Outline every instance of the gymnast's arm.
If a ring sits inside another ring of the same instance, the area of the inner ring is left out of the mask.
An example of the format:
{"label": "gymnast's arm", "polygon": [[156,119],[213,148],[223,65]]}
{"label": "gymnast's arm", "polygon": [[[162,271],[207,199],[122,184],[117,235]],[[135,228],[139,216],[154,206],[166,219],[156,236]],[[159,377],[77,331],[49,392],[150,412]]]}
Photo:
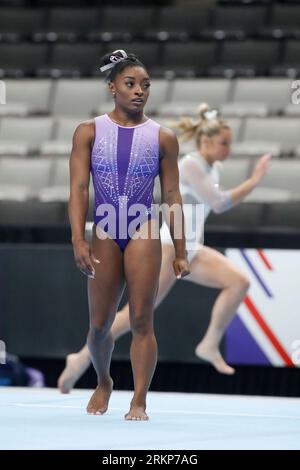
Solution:
{"label": "gymnast's arm", "polygon": [[89,246],[85,239],[85,226],[89,200],[90,163],[90,158],[93,140],[94,140],[94,121],[90,120],[82,123],[76,128],[73,138],[73,144],[69,162],[70,172],[70,194],[68,210],[72,234],[72,240],[76,264],[81,271],[88,275],[93,275],[94,269],[91,260],[91,255]]}
{"label": "gymnast's arm", "polygon": [[238,186],[230,190],[223,191],[217,187],[212,177],[204,171],[203,166],[196,159],[187,157],[182,162],[180,169],[181,178],[183,183],[189,185],[193,190],[204,202],[208,204],[215,213],[221,213],[230,209],[242,201],[259,183],[261,179],[267,171],[271,156],[267,154],[262,156],[256,165],[252,174],[250,177]]}
{"label": "gymnast's arm", "polygon": [[[160,167],[160,176],[162,199],[162,203],[167,205],[170,209],[172,205],[176,205],[176,212],[181,219],[181,233],[179,238],[175,236],[175,231],[174,214],[170,210],[169,227],[171,236],[174,244],[176,257],[174,269],[177,276],[182,276],[189,274],[188,265],[186,258],[184,224],[184,218],[182,208],[182,201],[179,189],[178,155],[179,148],[177,138],[173,131],[165,128],[160,128],[160,152],[161,156]],[[178,265],[178,260],[180,261]]]}
{"label": "gymnast's arm", "polygon": [[216,213],[220,213],[230,209],[233,205],[229,191],[223,191],[217,188],[213,179],[210,175],[206,173],[200,161],[198,163],[195,158],[191,158],[188,156],[181,161],[180,168],[180,174],[182,183],[191,187],[191,188],[201,200],[205,203]]}

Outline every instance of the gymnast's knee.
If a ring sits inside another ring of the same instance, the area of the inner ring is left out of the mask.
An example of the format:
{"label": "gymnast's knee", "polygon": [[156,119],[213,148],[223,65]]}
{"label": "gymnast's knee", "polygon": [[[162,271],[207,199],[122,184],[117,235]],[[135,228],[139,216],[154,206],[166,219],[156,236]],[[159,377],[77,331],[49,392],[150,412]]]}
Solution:
{"label": "gymnast's knee", "polygon": [[95,343],[103,341],[108,335],[110,331],[110,323],[103,323],[97,322],[95,323],[90,325],[90,327],[88,337],[88,342],[91,343]]}
{"label": "gymnast's knee", "polygon": [[151,310],[149,311],[143,311],[143,313],[131,312],[131,326],[132,334],[135,335],[142,336],[146,336],[150,334],[153,334],[153,314]]}

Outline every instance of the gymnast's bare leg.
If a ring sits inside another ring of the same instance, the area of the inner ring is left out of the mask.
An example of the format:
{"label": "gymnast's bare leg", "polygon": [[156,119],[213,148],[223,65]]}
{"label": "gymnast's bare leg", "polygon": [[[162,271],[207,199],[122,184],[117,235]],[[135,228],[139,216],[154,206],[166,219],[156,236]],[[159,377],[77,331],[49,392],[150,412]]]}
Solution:
{"label": "gymnast's bare leg", "polygon": [[[130,354],[134,383],[134,394],[131,402],[129,411],[125,416],[125,420],[148,420],[148,416],[146,412],[146,397],[153,375],[156,366],[157,358],[157,344],[153,327],[153,316],[155,301],[157,293],[159,276],[161,265],[161,244],[160,239],[150,238],[140,238],[129,241],[124,253],[124,268],[128,291],[128,298],[132,339]],[[140,230],[140,232],[147,230],[151,223],[155,224],[158,222],[153,220],[144,224]]]}
{"label": "gymnast's bare leg", "polygon": [[190,265],[191,271],[190,275],[186,276],[185,280],[194,282],[201,285],[209,287],[217,288],[221,290],[213,306],[211,318],[208,328],[203,338],[196,348],[195,352],[198,357],[208,361],[213,364],[217,371],[224,374],[231,375],[236,371],[226,363],[219,352],[219,345],[227,327],[235,314],[238,307],[245,296],[249,287],[249,282],[245,275],[239,271],[230,260],[216,250],[208,247],[202,246],[192,260]]}
{"label": "gymnast's bare leg", "polygon": [[110,373],[110,367],[111,357],[114,346],[114,340],[110,330],[115,317],[118,306],[124,290],[125,284],[123,265],[123,255],[118,245],[112,240],[108,238],[104,240],[98,239],[94,225],[92,244],[92,250],[96,258],[101,260],[101,263],[95,266],[95,279],[88,279],[88,293],[90,317],[90,328],[87,343],[91,359],[97,374],[98,385],[87,406],[87,412],[90,414],[102,414],[106,412],[113,386],[113,382]]}

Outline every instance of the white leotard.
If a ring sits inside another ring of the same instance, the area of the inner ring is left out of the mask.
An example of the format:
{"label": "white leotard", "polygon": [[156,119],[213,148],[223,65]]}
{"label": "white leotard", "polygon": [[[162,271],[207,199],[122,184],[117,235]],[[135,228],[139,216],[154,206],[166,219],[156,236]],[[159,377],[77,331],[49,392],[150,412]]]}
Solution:
{"label": "white leotard", "polygon": [[[219,182],[222,163],[217,161],[211,167],[204,158],[198,152],[194,152],[185,156],[179,162],[179,166],[180,190],[182,198],[185,221],[185,231],[188,256],[189,262],[203,244],[203,230],[204,222],[212,209],[216,214],[225,211],[232,207],[232,203],[229,191],[224,191],[219,189]],[[167,223],[164,220],[160,233],[162,243],[173,244]],[[197,223],[198,232],[196,234],[194,229]],[[198,213],[195,209],[198,204]],[[190,205],[194,206],[193,211]],[[192,226],[193,230],[189,230]]]}

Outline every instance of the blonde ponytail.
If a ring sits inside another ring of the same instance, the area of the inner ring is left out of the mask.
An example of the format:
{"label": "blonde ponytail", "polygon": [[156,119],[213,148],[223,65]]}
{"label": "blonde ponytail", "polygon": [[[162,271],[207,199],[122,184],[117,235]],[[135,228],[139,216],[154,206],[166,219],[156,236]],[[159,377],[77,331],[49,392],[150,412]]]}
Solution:
{"label": "blonde ponytail", "polygon": [[210,110],[209,106],[205,103],[201,103],[198,107],[196,111],[196,120],[189,117],[182,117],[179,121],[171,122],[169,125],[174,128],[179,130],[179,140],[183,142],[195,138],[198,145],[203,135],[210,137],[212,137],[220,132],[224,128],[231,128],[222,118],[218,117],[218,112],[215,110]]}

